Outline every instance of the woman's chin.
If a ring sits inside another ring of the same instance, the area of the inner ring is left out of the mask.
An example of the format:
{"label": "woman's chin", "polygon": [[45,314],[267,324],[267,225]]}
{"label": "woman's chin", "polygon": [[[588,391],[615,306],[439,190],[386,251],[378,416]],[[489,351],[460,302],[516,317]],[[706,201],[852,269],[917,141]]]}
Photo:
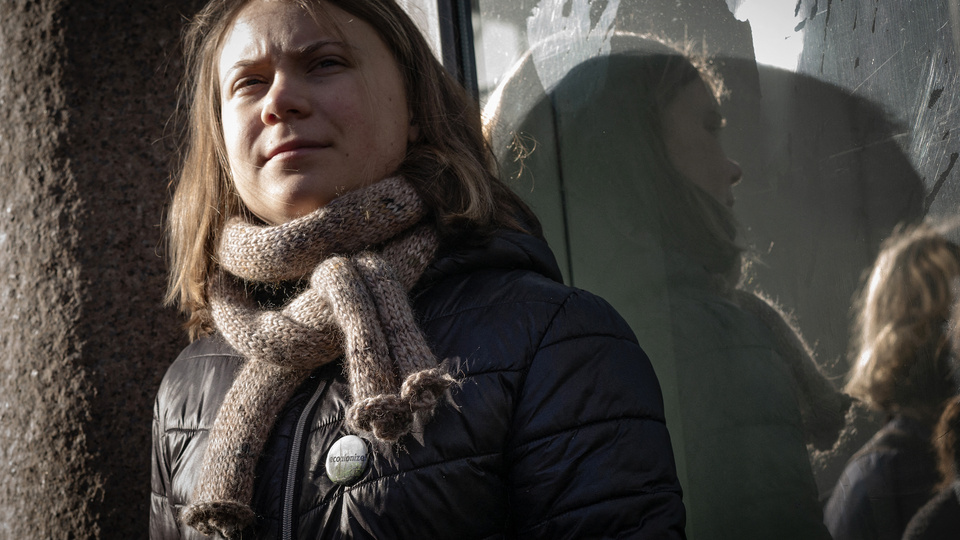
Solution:
{"label": "woman's chin", "polygon": [[310,214],[327,205],[337,195],[327,192],[330,190],[318,190],[316,185],[302,181],[285,182],[284,189],[261,195],[248,206],[254,214],[269,225],[279,225]]}

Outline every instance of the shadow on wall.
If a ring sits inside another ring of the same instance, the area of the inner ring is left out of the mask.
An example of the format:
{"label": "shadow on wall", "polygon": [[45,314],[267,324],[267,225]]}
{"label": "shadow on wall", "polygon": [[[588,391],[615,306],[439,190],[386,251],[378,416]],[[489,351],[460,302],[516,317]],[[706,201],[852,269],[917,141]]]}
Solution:
{"label": "shadow on wall", "polygon": [[[714,60],[732,94],[722,107],[730,125],[723,136],[728,155],[740,162],[746,174],[734,191],[738,199],[735,211],[742,225],[742,240],[756,257],[745,278],[744,288],[762,291],[792,312],[826,373],[841,387],[847,367],[851,299],[877,254],[879,243],[898,223],[917,221],[923,214],[924,186],[900,147],[906,131],[895,124],[876,105],[816,79],[738,59],[722,58]],[[487,107],[488,131],[505,176],[541,217],[546,235],[570,283],[602,295],[620,311],[640,335],[659,325],[642,306],[664,302],[663,292],[637,287],[639,267],[651,264],[643,231],[650,224],[643,211],[650,208],[645,194],[629,185],[630,165],[607,164],[589,183],[577,184],[563,169],[591,156],[579,156],[584,146],[570,144],[558,136],[556,102],[547,98],[536,68],[528,55],[521,60],[491,97]],[[875,431],[878,422],[859,409],[835,450],[815,455],[814,467],[821,496],[827,496],[848,457]],[[612,121],[597,124],[593,133],[609,135],[624,104],[610,103]],[[524,150],[524,159],[517,160],[517,142]],[[650,350],[651,357],[667,353]]]}
{"label": "shadow on wall", "polygon": [[[851,301],[878,253],[880,243],[900,223],[914,223],[924,216],[925,185],[904,150],[911,134],[875,104],[818,79],[760,65],[761,98],[759,123],[752,125],[736,144],[747,176],[738,189],[738,213],[744,226],[744,237],[759,258],[752,267],[747,287],[756,287],[779,299],[796,317],[806,338],[816,350],[820,365],[839,387],[845,382],[852,322]],[[858,406],[848,416],[849,425],[832,451],[811,453],[821,499],[828,497],[848,458],[874,434],[884,419]],[[752,143],[759,152],[742,151]]]}
{"label": "shadow on wall", "polygon": [[[743,226],[744,240],[758,257],[747,286],[765,290],[794,312],[808,341],[815,346],[821,364],[838,383],[847,371],[846,353],[849,342],[850,300],[877,255],[879,244],[898,223],[919,221],[924,214],[925,185],[903,150],[911,133],[895,123],[875,104],[815,78],[759,65],[761,96],[748,104],[734,95],[726,111],[731,128],[727,138],[728,153],[744,167],[744,181],[734,189],[738,199],[736,210]],[[737,73],[751,68],[750,62],[725,60],[724,70],[732,87],[737,87]],[[740,123],[744,107],[756,122]]]}

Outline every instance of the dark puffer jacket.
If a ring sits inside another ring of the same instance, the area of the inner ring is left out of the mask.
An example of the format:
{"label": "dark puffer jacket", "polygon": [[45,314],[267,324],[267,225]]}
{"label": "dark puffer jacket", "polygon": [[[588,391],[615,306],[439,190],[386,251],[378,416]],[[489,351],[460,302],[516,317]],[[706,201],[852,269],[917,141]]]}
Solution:
{"label": "dark puffer jacket", "polygon": [[[363,477],[349,487],[334,485],[325,474],[325,457],[330,446],[347,432],[343,424],[349,391],[339,363],[322,367],[299,389],[281,414],[260,461],[253,505],[258,520],[243,538],[414,538],[418,539],[549,538],[683,538],[684,513],[656,376],[628,326],[607,303],[588,293],[561,285],[554,257],[542,241],[516,233],[501,233],[484,247],[447,251],[427,271],[412,294],[414,310],[437,358],[447,361],[461,382],[421,432],[406,436],[396,448],[377,448]],[[200,469],[209,429],[243,359],[216,335],[190,344],[168,371],[157,396],[154,424],[151,539],[207,538],[177,521],[178,512],[188,503]]]}

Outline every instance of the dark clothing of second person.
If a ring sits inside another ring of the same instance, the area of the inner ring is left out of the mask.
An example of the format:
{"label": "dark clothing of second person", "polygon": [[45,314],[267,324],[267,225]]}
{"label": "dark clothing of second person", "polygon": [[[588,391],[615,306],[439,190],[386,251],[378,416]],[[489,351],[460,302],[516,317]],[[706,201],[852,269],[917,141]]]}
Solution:
{"label": "dark clothing of second person", "polygon": [[[668,419],[672,435],[682,429],[682,452],[686,462],[685,502],[689,512],[687,531],[691,538],[710,540],[824,540],[829,538],[818,501],[816,486],[805,443],[805,434],[798,402],[798,384],[778,343],[783,341],[764,320],[777,316],[769,306],[764,314],[747,308],[745,292],[720,294],[712,284],[711,275],[687,257],[668,251],[666,255],[672,349],[680,404],[678,417]],[[654,337],[639,329],[644,342],[662,342],[667,336]],[[758,300],[749,304],[754,308],[768,305]]]}
{"label": "dark clothing of second person", "polygon": [[949,487],[942,490],[918,511],[910,521],[904,534],[903,540],[952,540],[960,538],[960,479]]}
{"label": "dark clothing of second person", "polygon": [[837,483],[825,509],[825,521],[835,540],[899,540],[905,531],[907,524],[921,506],[929,500],[939,479],[934,451],[930,443],[932,426],[910,417],[898,415],[888,422],[849,462]]}

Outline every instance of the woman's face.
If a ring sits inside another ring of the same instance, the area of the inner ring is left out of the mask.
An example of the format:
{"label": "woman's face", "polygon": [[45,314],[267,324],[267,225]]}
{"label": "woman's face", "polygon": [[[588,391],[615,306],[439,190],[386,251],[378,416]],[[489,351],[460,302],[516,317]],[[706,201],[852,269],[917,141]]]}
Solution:
{"label": "woman's face", "polygon": [[732,187],[741,179],[742,171],[737,163],[727,158],[720,144],[719,135],[725,123],[716,101],[708,91],[702,80],[698,79],[686,85],[664,110],[662,121],[664,141],[668,157],[672,163],[682,175],[714,197],[722,204],[732,208],[734,202]]}
{"label": "woman's face", "polygon": [[226,34],[218,65],[221,102],[221,114],[228,161],[233,180],[243,202],[257,216],[270,224],[280,224],[314,211],[344,193],[375,182],[393,173],[405,157],[407,143],[417,135],[410,121],[403,80],[393,56],[372,26],[332,5],[325,5],[331,19],[317,24],[306,11],[293,4],[280,1],[257,0],[244,7]]}

